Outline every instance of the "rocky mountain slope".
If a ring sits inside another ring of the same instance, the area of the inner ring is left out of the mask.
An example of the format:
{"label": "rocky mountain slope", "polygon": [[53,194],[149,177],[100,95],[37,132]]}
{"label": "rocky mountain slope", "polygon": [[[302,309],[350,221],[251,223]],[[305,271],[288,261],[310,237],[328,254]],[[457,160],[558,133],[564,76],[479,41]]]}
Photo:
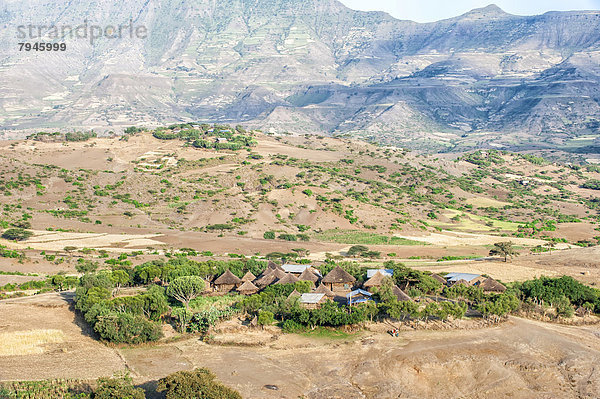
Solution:
{"label": "rocky mountain slope", "polygon": [[[117,131],[130,124],[199,120],[237,121],[277,131],[346,134],[427,150],[459,150],[476,146],[504,146],[511,149],[568,146],[595,153],[594,137],[600,126],[599,84],[600,78],[600,11],[555,12],[529,17],[509,15],[494,5],[454,18],[426,24],[397,20],[384,13],[352,11],[335,0],[197,0],[175,1],[137,0],[125,3],[31,0],[8,0],[0,7],[1,46],[0,71],[0,124],[6,133],[20,129],[82,127]],[[86,23],[103,27],[130,24],[147,28],[147,38],[100,38],[91,44],[89,38],[43,39],[68,43],[66,52],[18,52],[18,42],[40,40],[18,38],[18,25],[75,26]]]}

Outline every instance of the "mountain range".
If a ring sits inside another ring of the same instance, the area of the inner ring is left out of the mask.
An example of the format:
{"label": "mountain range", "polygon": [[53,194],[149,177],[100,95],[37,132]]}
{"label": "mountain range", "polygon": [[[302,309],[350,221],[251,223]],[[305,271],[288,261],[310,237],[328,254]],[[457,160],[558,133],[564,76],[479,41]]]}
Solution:
{"label": "mountain range", "polygon": [[[353,11],[335,0],[136,0],[125,2],[66,0],[6,0],[0,7],[0,121],[3,137],[10,138],[35,129],[91,129],[119,132],[125,126],[187,121],[235,122],[277,133],[310,133],[355,136],[388,144],[431,151],[456,151],[485,147],[513,149],[562,149],[592,153],[599,153],[600,109],[600,11],[551,12],[537,16],[514,16],[493,5],[430,24],[399,20],[385,13]],[[131,24],[145,28],[146,37],[99,38],[92,43],[84,38],[51,38],[47,33],[42,42],[66,42],[66,51],[19,51],[19,42],[41,40],[19,38],[18,26],[77,26],[84,23],[104,27]]]}

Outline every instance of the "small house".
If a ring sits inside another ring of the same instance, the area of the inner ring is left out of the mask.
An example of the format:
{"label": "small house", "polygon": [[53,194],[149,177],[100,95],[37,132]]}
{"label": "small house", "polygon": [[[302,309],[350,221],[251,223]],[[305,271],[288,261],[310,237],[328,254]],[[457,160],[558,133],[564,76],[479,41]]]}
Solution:
{"label": "small house", "polygon": [[314,290],[313,289],[313,293],[320,293],[324,294],[329,298],[334,298],[336,295],[328,288],[325,285],[321,284]]}
{"label": "small house", "polygon": [[371,292],[374,288],[378,288],[382,285],[386,278],[390,278],[390,277],[387,273],[385,274],[378,270],[375,274],[372,275],[363,285],[363,287],[367,290]]}
{"label": "small house", "polygon": [[310,281],[314,283],[315,284],[317,283],[320,277],[309,269],[307,268],[299,275],[298,279],[301,281]]}
{"label": "small house", "polygon": [[411,297],[408,295],[396,285],[394,285],[392,289],[392,292],[396,297],[398,301],[413,301]]}
{"label": "small house", "polygon": [[241,278],[242,282],[251,281],[251,282],[255,280],[256,280],[256,276],[252,273],[249,271]]}
{"label": "small house", "polygon": [[506,287],[504,285],[497,281],[491,278],[487,278],[477,284],[476,285],[476,286],[482,288],[485,294],[486,293],[502,293],[506,291]]}
{"label": "small house", "polygon": [[351,291],[356,281],[355,277],[351,275],[339,266],[337,266],[332,270],[322,279],[322,283],[333,292],[340,291]]}
{"label": "small house", "polygon": [[319,307],[329,299],[325,294],[319,293],[305,293],[300,296],[300,306],[307,309],[314,309],[321,308]]}
{"label": "small house", "polygon": [[237,290],[240,294],[247,295],[251,295],[257,293],[260,289],[250,281],[244,281],[242,285],[237,288]]}
{"label": "small house", "polygon": [[221,276],[215,279],[213,283],[216,291],[221,292],[229,292],[233,290],[238,288],[242,284],[242,280],[236,276],[228,269],[228,270],[224,272]]}
{"label": "small house", "polygon": [[275,282],[281,279],[286,275],[282,270],[278,269],[271,269],[270,271],[263,276],[258,278],[255,282],[255,283],[258,287],[263,288],[274,283]]}
{"label": "small house", "polygon": [[290,273],[286,273],[284,276],[276,281],[275,284],[293,284],[299,280],[297,277]]}
{"label": "small house", "polygon": [[347,304],[350,306],[358,304],[367,302],[368,301],[372,301],[372,294],[369,292],[361,289],[357,289],[353,291],[352,291],[346,295],[347,300]]}
{"label": "small house", "polygon": [[295,289],[294,289],[287,298],[288,299],[296,298],[300,298],[301,296],[301,294]]}

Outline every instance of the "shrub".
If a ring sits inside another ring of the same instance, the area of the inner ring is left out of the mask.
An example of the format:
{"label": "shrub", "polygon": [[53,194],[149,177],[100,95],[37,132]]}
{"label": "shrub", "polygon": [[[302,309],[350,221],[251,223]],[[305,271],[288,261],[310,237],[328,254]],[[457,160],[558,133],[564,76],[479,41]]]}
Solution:
{"label": "shrub", "polygon": [[34,235],[31,231],[26,230],[22,228],[11,228],[2,233],[2,238],[9,240],[20,241],[26,240],[27,239]]}
{"label": "shrub", "polygon": [[94,393],[94,399],[112,399],[116,398],[131,399],[145,399],[145,394],[143,389],[134,387],[131,377],[127,374],[118,374],[111,378],[98,378],[98,387]]}
{"label": "shrub", "polygon": [[193,371],[180,371],[172,374],[159,380],[158,384],[157,391],[166,393],[166,399],[185,399],[194,398],[217,399],[241,399],[242,397],[238,392],[230,388],[215,380],[215,375],[209,370],[205,368],[201,368]]}
{"label": "shrub", "polygon": [[258,319],[257,321],[258,325],[264,326],[265,325],[269,325],[273,324],[274,320],[274,315],[273,313],[269,311],[264,310],[266,311],[261,310],[258,314]]}
{"label": "shrub", "polygon": [[158,340],[162,335],[162,330],[160,324],[150,321],[142,316],[126,313],[111,312],[111,313],[99,317],[93,329],[101,336],[101,338],[114,343],[125,343],[136,344]]}
{"label": "shrub", "polygon": [[267,231],[263,233],[263,238],[268,239],[275,239],[276,235],[275,232],[271,231]]}

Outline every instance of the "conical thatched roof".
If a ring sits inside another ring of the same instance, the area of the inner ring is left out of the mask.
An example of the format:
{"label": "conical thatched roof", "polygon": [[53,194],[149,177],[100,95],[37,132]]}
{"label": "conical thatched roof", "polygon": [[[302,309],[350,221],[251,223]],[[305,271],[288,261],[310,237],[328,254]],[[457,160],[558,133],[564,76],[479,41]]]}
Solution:
{"label": "conical thatched roof", "polygon": [[362,285],[366,288],[373,287],[380,287],[387,276],[378,271],[370,278]]}
{"label": "conical thatched roof", "polygon": [[322,293],[329,297],[335,297],[335,294],[328,288],[324,285],[322,284],[314,290],[313,293]]}
{"label": "conical thatched roof", "polygon": [[300,280],[297,277],[290,273],[286,273],[284,277],[280,278],[275,284],[292,284]]}
{"label": "conical thatched roof", "polygon": [[271,284],[276,281],[282,278],[286,275],[282,270],[276,269],[270,269],[272,270],[256,280],[256,285],[260,287],[264,287]]}
{"label": "conical thatched roof", "polygon": [[493,279],[488,277],[477,286],[481,287],[485,292],[496,292],[501,293],[505,291],[506,291],[506,287],[504,285]]}
{"label": "conical thatched roof", "polygon": [[228,269],[228,270],[224,272],[221,276],[217,278],[214,282],[215,285],[232,285],[241,284],[242,280],[236,276]]}
{"label": "conical thatched roof", "polygon": [[250,281],[245,281],[241,286],[237,288],[237,291],[241,293],[254,293],[256,292],[260,289]]}
{"label": "conical thatched roof", "polygon": [[332,270],[323,278],[322,283],[354,283],[356,280],[356,278],[338,266],[337,266]]}
{"label": "conical thatched roof", "polygon": [[283,269],[278,265],[272,261],[269,261],[267,266],[266,269],[256,278],[260,279],[266,276],[272,272],[276,270],[280,270],[283,271]]}
{"label": "conical thatched roof", "polygon": [[294,289],[287,298],[289,299],[292,298],[297,297],[301,297],[301,294],[295,289]]}
{"label": "conical thatched roof", "polygon": [[433,278],[437,281],[443,284],[445,284],[447,283],[446,279],[439,275],[434,273],[430,276]]}
{"label": "conical thatched roof", "polygon": [[249,281],[253,281],[257,278],[256,277],[253,273],[252,274],[249,270],[242,278],[241,280],[244,282]]}
{"label": "conical thatched roof", "polygon": [[319,280],[319,276],[318,276],[307,268],[302,272],[298,278],[299,280],[304,281],[310,281],[314,283],[315,283]]}
{"label": "conical thatched roof", "polygon": [[409,296],[396,285],[394,285],[392,289],[393,294],[397,297],[398,301],[412,301],[412,298]]}
{"label": "conical thatched roof", "polygon": [[274,269],[272,270],[278,269],[282,271],[283,271],[282,267],[274,262],[273,261],[269,261],[267,267],[267,269]]}

